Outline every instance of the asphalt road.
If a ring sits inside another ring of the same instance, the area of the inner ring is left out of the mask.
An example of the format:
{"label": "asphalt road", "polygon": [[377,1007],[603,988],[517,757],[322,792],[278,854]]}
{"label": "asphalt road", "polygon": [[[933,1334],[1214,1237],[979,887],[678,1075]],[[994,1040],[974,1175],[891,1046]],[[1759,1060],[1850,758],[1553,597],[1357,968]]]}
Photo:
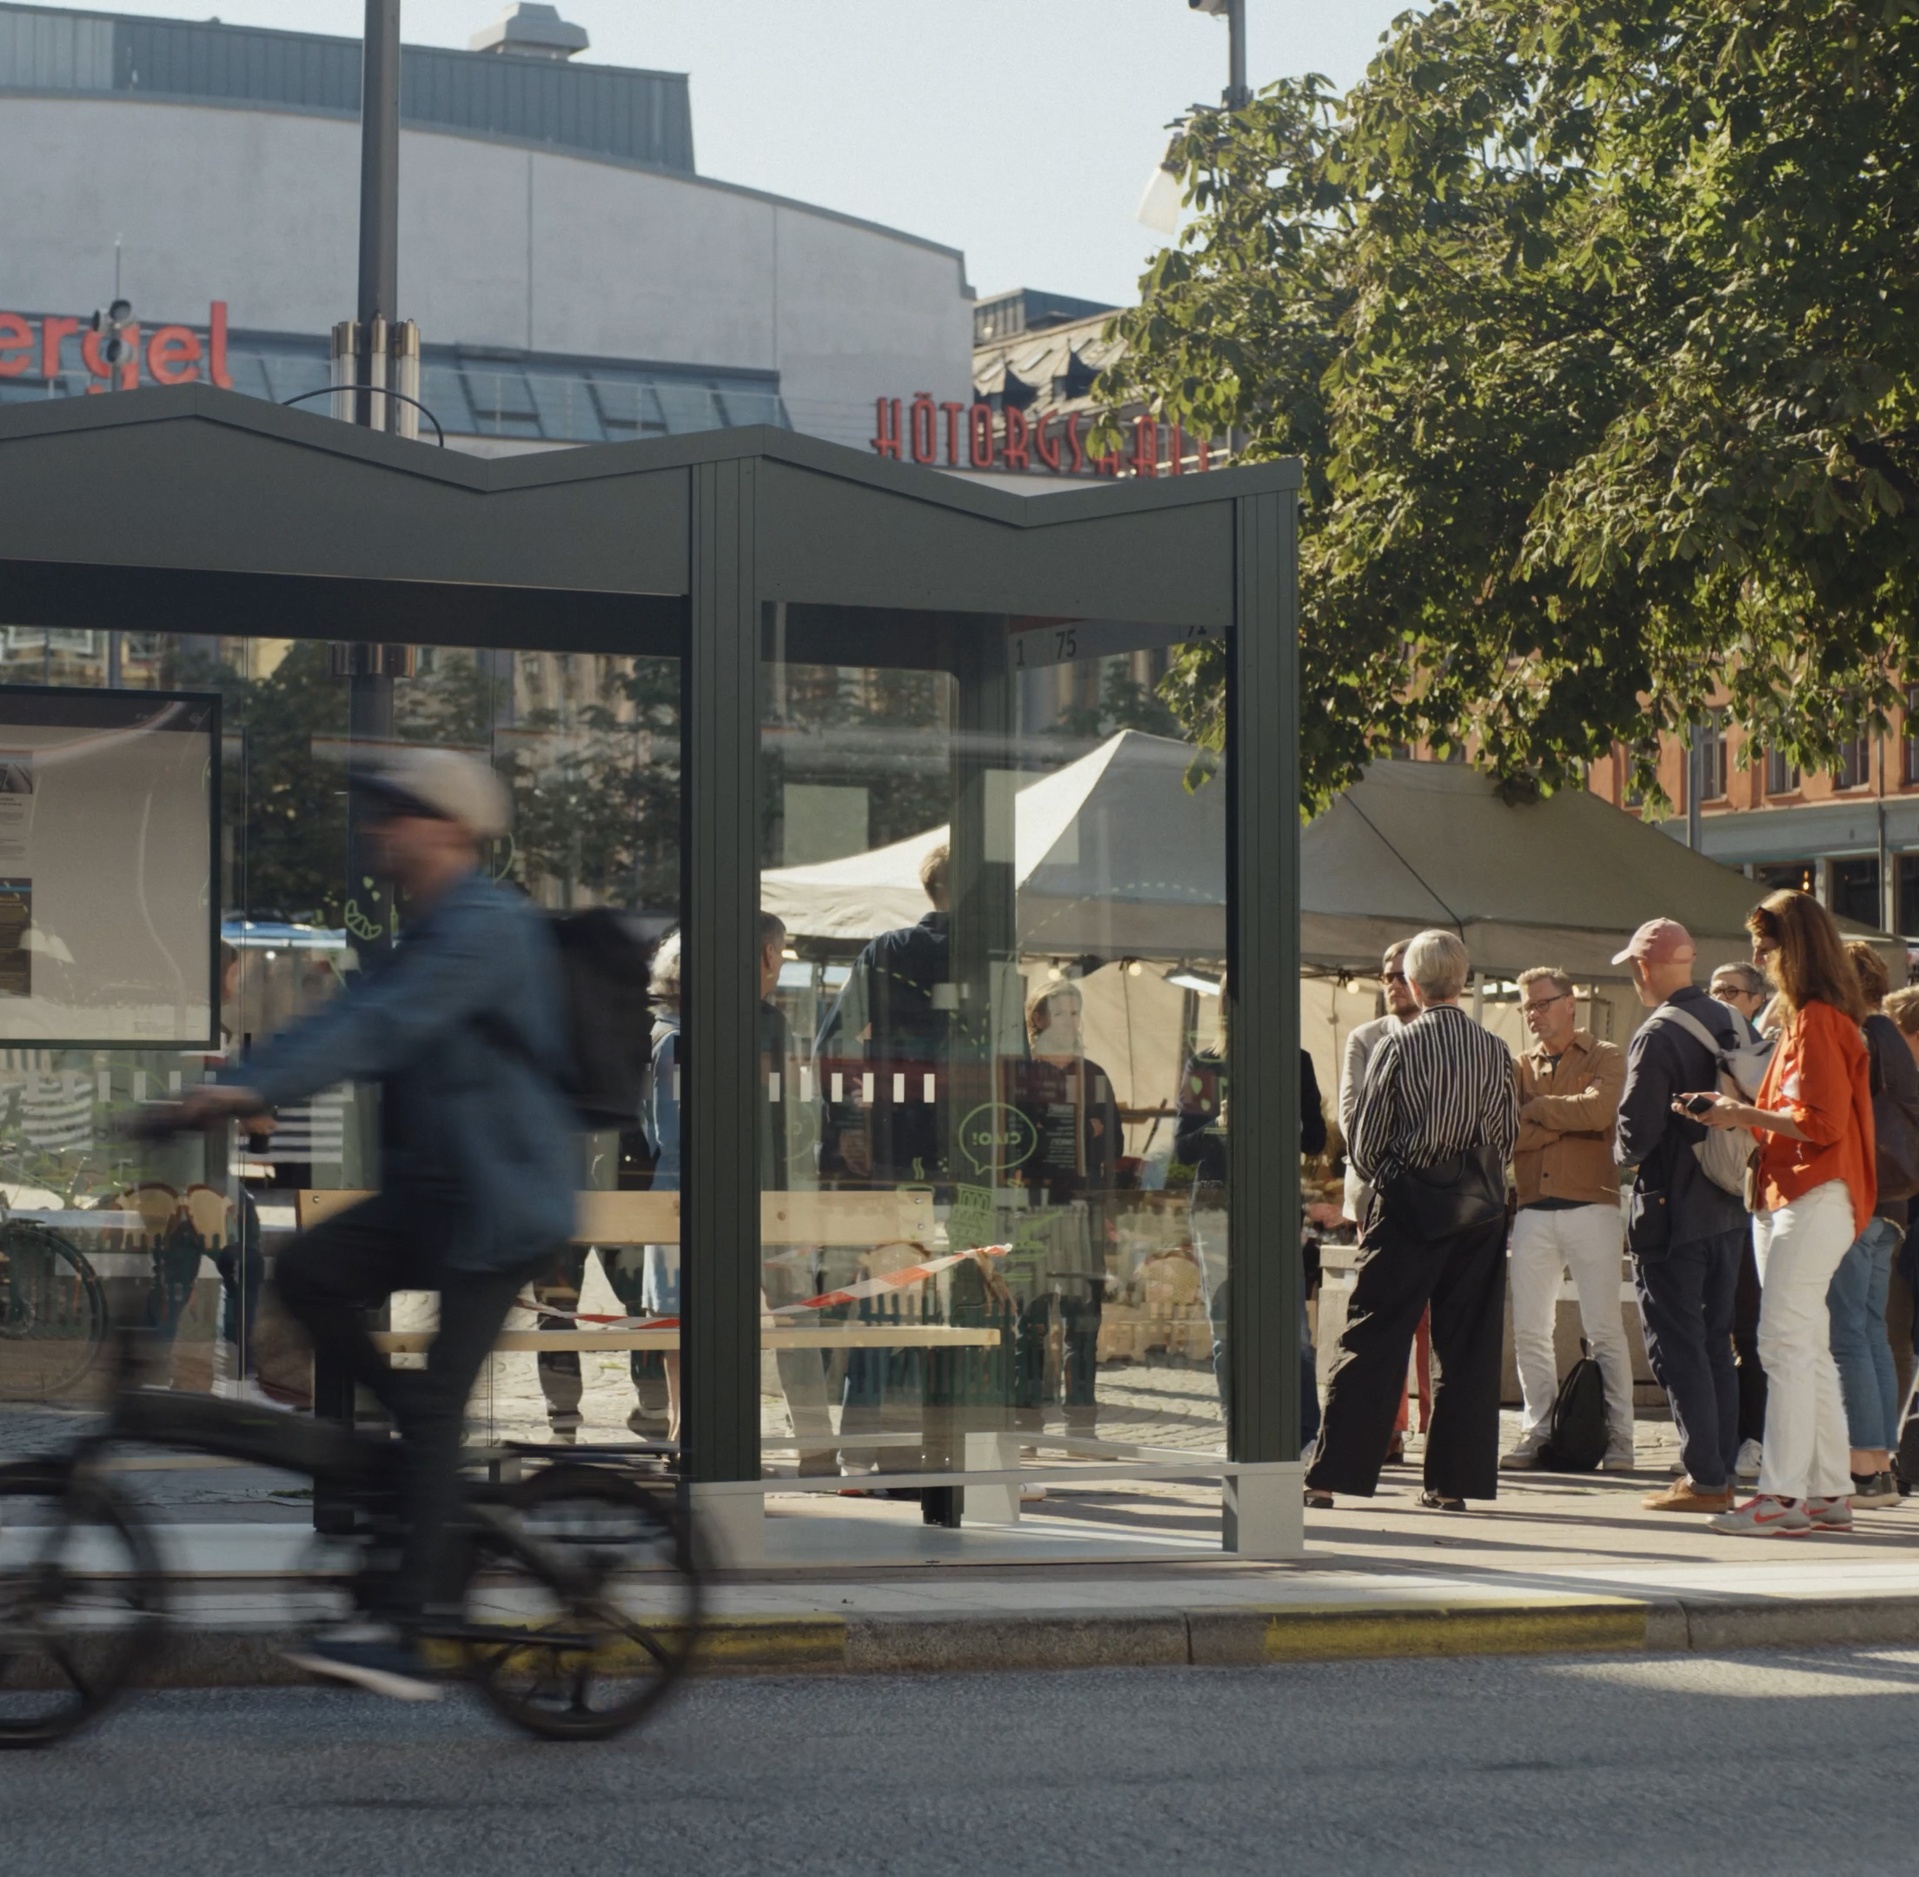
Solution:
{"label": "asphalt road", "polygon": [[700,1685],[646,1737],[592,1748],[538,1745],[509,1734],[463,1695],[429,1709],[322,1691],[155,1693],[56,1753],[0,1757],[0,1865],[9,1877],[432,1874],[572,1877],[572,1873],[1093,1872],[1475,1872],[1911,1870],[1918,1831],[1904,1802],[1919,1717],[1919,1650],[1746,1655],[1346,1664],[1245,1671],[1141,1671],[920,1678],[737,1679]]}

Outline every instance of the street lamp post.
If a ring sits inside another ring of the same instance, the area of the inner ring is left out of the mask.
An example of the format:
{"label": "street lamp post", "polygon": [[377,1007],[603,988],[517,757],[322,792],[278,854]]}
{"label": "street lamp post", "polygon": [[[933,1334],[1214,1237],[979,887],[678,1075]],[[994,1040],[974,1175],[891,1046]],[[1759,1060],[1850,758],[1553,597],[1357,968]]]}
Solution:
{"label": "street lamp post", "polygon": [[[362,331],[355,381],[363,387],[385,383],[384,358],[376,360],[372,337],[376,320],[390,325],[397,317],[400,48],[400,0],[366,0],[364,20],[360,226],[357,319]],[[385,399],[377,399],[363,388],[355,401],[355,421],[364,426],[392,427]]]}
{"label": "street lamp post", "polygon": [[1226,18],[1229,29],[1229,83],[1223,95],[1223,104],[1228,111],[1242,111],[1251,101],[1252,94],[1247,82],[1246,31],[1246,0],[1188,0],[1189,8],[1212,16]]}

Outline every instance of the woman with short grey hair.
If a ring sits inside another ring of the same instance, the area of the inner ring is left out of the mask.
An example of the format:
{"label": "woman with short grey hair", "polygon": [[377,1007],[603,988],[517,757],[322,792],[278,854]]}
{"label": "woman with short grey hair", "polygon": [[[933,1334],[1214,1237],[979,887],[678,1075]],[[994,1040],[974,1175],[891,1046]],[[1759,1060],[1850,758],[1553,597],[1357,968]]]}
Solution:
{"label": "woman with short grey hair", "polygon": [[1470,972],[1470,958],[1458,935],[1435,928],[1413,938],[1404,961],[1421,1013],[1381,1043],[1370,1062],[1349,1148],[1354,1164],[1374,1192],[1361,1226],[1361,1261],[1328,1391],[1321,1431],[1307,1475],[1308,1503],[1330,1507],[1335,1492],[1372,1497],[1388,1446],[1415,1329],[1429,1304],[1439,1374],[1424,1461],[1424,1506],[1463,1511],[1465,1499],[1495,1497],[1505,1280],[1506,1166],[1519,1131],[1515,1065],[1508,1049],[1458,1006]]}

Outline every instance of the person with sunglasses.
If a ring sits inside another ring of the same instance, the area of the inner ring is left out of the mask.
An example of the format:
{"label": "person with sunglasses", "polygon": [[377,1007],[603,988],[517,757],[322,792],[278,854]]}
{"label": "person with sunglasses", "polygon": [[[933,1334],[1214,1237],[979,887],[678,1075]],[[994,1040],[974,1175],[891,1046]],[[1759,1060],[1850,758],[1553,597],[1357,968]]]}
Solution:
{"label": "person with sunglasses", "polygon": [[[1766,1406],[1767,1381],[1758,1351],[1758,1326],[1761,1304],[1761,1287],[1751,1234],[1747,1235],[1736,1289],[1733,1335],[1737,1374],[1739,1446],[1734,1470],[1737,1480],[1756,1480],[1762,1461],[1762,1443]],[[1762,972],[1749,963],[1731,963],[1718,966],[1711,975],[1709,995],[1744,1021],[1750,1043],[1761,1043],[1759,1023],[1774,998]]]}
{"label": "person with sunglasses", "polygon": [[1619,1299],[1625,1231],[1611,1141],[1627,1068],[1624,1053],[1579,1024],[1573,981],[1563,970],[1537,966],[1518,975],[1521,1010],[1535,1045],[1519,1059],[1520,1132],[1512,1160],[1517,1199],[1509,1262],[1515,1352],[1525,1410],[1525,1431],[1499,1464],[1506,1470],[1524,1470],[1540,1465],[1558,1388],[1553,1326],[1561,1281],[1570,1269],[1577,1290],[1582,1330],[1603,1375],[1609,1439],[1601,1470],[1630,1473],[1634,1465],[1633,1376]]}
{"label": "person with sunglasses", "polygon": [[[444,1579],[467,1399],[521,1288],[547,1272],[572,1233],[579,1144],[569,1086],[572,1066],[560,952],[544,918],[524,895],[490,876],[491,843],[508,832],[511,798],[488,763],[451,749],[394,750],[375,772],[353,778],[372,868],[404,895],[404,941],[363,973],[347,992],[264,1044],[225,1081],[191,1090],[170,1119],[178,1127],[247,1120],[347,1080],[380,1085],[382,1190],[301,1233],[278,1254],[273,1279],[282,1301],[322,1355],[369,1390],[391,1414],[400,1434],[395,1482],[404,1531],[400,1567],[383,1594],[388,1634],[319,1637],[290,1658],[313,1673],[406,1700],[436,1699],[441,1689],[422,1649],[421,1630],[451,1607]],[[367,1311],[401,1289],[439,1293],[438,1327],[423,1369],[392,1368],[369,1336]]]}
{"label": "person with sunglasses", "polygon": [[1755,966],[1743,963],[1728,963],[1715,968],[1710,979],[1709,993],[1711,997],[1733,1011],[1744,1020],[1754,1042],[1759,1039],[1758,1022],[1773,997],[1763,975]]}
{"label": "person with sunglasses", "polygon": [[[1370,1062],[1383,1040],[1419,1015],[1419,1006],[1402,963],[1410,940],[1400,940],[1388,947],[1383,955],[1381,973],[1386,1013],[1354,1028],[1346,1040],[1338,1093],[1338,1113],[1342,1138],[1349,1148]],[[1343,1195],[1345,1219],[1356,1224],[1364,1219],[1370,1191],[1352,1163],[1348,1152]]]}
{"label": "person with sunglasses", "polygon": [[1749,1129],[1759,1138],[1752,1226],[1762,1284],[1759,1342],[1769,1381],[1759,1489],[1752,1499],[1711,1519],[1714,1530],[1744,1537],[1852,1529],[1849,1423],[1831,1336],[1830,1287],[1849,1249],[1871,1224],[1877,1204],[1876,1141],[1868,1050],[1860,1027],[1868,1011],[1857,974],[1832,915],[1807,894],[1788,890],[1768,895],[1748,917],[1755,959],[1784,1000],[1787,1022],[1756,1098],[1748,1103],[1715,1091],[1706,1077],[1674,1095],[1674,1110],[1712,1127]]}

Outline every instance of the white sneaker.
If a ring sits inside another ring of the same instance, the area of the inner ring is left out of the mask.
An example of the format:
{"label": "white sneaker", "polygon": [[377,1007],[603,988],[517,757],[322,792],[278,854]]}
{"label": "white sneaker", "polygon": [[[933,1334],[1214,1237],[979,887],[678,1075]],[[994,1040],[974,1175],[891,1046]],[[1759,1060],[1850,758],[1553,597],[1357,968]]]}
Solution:
{"label": "white sneaker", "polygon": [[1612,1474],[1630,1474],[1636,1470],[1636,1454],[1631,1444],[1615,1448],[1610,1448],[1602,1459],[1600,1472]]}
{"label": "white sneaker", "polygon": [[1542,1443],[1523,1439],[1520,1443],[1500,1458],[1498,1465],[1500,1470],[1535,1470],[1539,1465],[1539,1457]]}
{"label": "white sneaker", "polygon": [[1761,1443],[1755,1439],[1748,1439],[1741,1444],[1736,1457],[1734,1471],[1739,1479],[1756,1481],[1761,1470],[1762,1458]]}
{"label": "white sneaker", "polygon": [[231,1378],[223,1377],[215,1381],[213,1391],[217,1397],[279,1411],[287,1411],[287,1405],[268,1394],[254,1378]]}

